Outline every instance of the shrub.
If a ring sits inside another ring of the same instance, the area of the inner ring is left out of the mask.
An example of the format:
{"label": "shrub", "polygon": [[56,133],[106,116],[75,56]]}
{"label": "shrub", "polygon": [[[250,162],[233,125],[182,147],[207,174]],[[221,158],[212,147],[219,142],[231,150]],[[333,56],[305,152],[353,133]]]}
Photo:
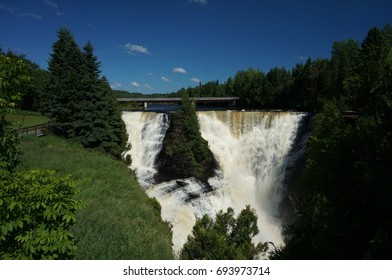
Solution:
{"label": "shrub", "polygon": [[41,171],[33,170],[25,173],[15,173],[0,182],[0,259],[72,259],[77,248],[72,235],[69,231],[69,227],[76,222],[75,214],[82,206],[82,202],[73,198],[78,191],[75,182],[68,177],[58,178],[54,176],[55,171]]}
{"label": "shrub", "polygon": [[225,260],[236,259],[249,260],[257,258],[260,254],[265,253],[268,248],[267,243],[252,244],[252,238],[259,233],[257,222],[257,217],[254,211],[248,206],[240,212],[237,218],[234,217],[234,209],[228,208],[227,212],[220,211],[217,215],[214,222],[207,214],[197,220],[192,232],[192,235],[189,235],[186,243],[180,253],[180,259],[206,259]]}

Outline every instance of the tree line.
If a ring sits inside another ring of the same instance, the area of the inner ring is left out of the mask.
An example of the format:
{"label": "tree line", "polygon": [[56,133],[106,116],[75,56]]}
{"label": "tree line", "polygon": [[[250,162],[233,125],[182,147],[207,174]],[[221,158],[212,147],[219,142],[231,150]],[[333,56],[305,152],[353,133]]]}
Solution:
{"label": "tree line", "polygon": [[285,109],[318,112],[322,109],[324,101],[336,100],[347,110],[367,109],[367,98],[354,87],[362,87],[361,90],[370,92],[372,88],[365,88],[365,83],[370,87],[372,83],[380,80],[378,68],[385,59],[392,39],[392,26],[388,24],[382,28],[372,28],[362,44],[352,39],[333,42],[330,59],[322,58],[313,59],[309,57],[305,63],[299,63],[291,70],[284,67],[274,67],[266,73],[261,70],[251,68],[239,71],[225,82],[213,81],[201,84],[196,87],[183,88],[171,95],[180,96],[182,92],[187,92],[190,97],[225,96],[240,96],[240,106],[270,109]]}

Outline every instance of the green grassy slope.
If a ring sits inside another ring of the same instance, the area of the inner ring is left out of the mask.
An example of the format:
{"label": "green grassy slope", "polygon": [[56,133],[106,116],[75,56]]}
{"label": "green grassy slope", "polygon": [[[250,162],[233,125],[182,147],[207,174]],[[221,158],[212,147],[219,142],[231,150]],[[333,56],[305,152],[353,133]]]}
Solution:
{"label": "green grassy slope", "polygon": [[142,191],[135,178],[125,164],[109,157],[96,152],[86,150],[77,145],[53,136],[48,136],[41,138],[27,136],[22,139],[22,169],[49,169],[56,170],[59,175],[71,174],[72,178],[80,181],[80,199],[84,201],[86,207],[77,214],[77,223],[72,230],[78,243],[79,250],[77,259],[174,259],[171,249],[171,233],[168,225],[160,220],[159,205]]}
{"label": "green grassy slope", "polygon": [[15,128],[23,128],[42,124],[46,123],[50,120],[47,117],[43,116],[38,113],[34,112],[24,111],[19,110],[15,112],[16,113],[6,115],[6,120],[11,121],[14,123]]}

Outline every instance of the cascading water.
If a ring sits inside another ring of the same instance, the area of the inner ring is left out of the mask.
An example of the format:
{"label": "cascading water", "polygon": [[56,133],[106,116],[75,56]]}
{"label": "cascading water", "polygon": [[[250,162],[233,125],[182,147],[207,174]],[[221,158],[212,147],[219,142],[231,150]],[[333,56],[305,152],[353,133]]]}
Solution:
{"label": "cascading water", "polygon": [[126,127],[129,137],[129,142],[131,145],[131,151],[127,154],[131,153],[132,163],[131,168],[135,171],[140,185],[145,189],[153,184],[153,178],[157,171],[154,167],[154,163],[156,156],[162,148],[162,142],[169,126],[168,115],[163,113],[159,113],[127,112],[129,113],[124,113],[122,117],[126,125]]}
{"label": "cascading water", "polygon": [[153,185],[153,176],[158,171],[154,169],[154,160],[161,148],[162,141],[169,124],[167,114],[160,114],[148,112],[127,112],[122,115],[130,136],[132,163],[131,167],[135,170],[141,186],[146,189],[148,195],[157,198],[162,207],[161,215],[163,219],[170,222],[173,227],[173,249],[176,253],[181,249],[191,231],[197,217],[207,214],[213,217],[220,210],[226,211],[228,207],[232,207],[237,213],[248,205],[255,209],[257,214],[260,233],[256,238],[256,242],[269,241],[277,245],[282,245],[280,205],[284,191],[283,183],[285,178],[285,171],[291,160],[289,155],[301,120],[305,114],[301,113],[277,112],[246,112],[224,111],[211,111],[207,112],[198,112],[201,134],[208,141],[210,148],[220,165],[220,170],[216,172],[216,176],[209,179],[209,186],[204,185],[193,178],[177,180]]}

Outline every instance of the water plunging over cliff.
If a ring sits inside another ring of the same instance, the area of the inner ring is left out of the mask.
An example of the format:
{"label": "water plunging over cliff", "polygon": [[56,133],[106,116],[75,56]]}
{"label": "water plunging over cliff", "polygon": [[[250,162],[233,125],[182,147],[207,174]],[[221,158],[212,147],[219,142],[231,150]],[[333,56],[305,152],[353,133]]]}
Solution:
{"label": "water plunging over cliff", "polygon": [[168,115],[163,113],[143,112],[125,112],[123,117],[129,137],[128,141],[132,146],[131,152],[132,162],[131,168],[135,171],[140,185],[145,189],[153,184],[153,178],[157,171],[154,167],[154,163],[156,156],[162,148],[162,142],[169,126]]}
{"label": "water plunging over cliff", "polygon": [[204,185],[193,178],[177,180],[154,185],[153,176],[157,171],[154,167],[154,160],[161,148],[161,144],[169,124],[168,114],[163,113],[141,112],[127,112],[122,115],[130,136],[132,163],[131,168],[135,170],[141,186],[146,189],[148,195],[157,198],[162,207],[162,218],[170,222],[173,227],[173,235],[174,251],[179,252],[195,222],[195,216],[201,217],[204,213],[213,216],[220,210],[226,210],[231,206],[237,213],[249,204],[256,210],[260,232],[255,241],[270,241],[277,245],[283,244],[281,229],[282,225],[280,206],[284,193],[284,181],[287,167],[291,164],[292,155],[299,156],[295,153],[290,153],[301,121],[305,114],[301,113],[281,112],[246,112],[224,111],[209,111],[207,112],[198,112],[201,134],[208,142],[210,148],[218,162],[220,167],[215,176],[209,179],[209,186]]}

